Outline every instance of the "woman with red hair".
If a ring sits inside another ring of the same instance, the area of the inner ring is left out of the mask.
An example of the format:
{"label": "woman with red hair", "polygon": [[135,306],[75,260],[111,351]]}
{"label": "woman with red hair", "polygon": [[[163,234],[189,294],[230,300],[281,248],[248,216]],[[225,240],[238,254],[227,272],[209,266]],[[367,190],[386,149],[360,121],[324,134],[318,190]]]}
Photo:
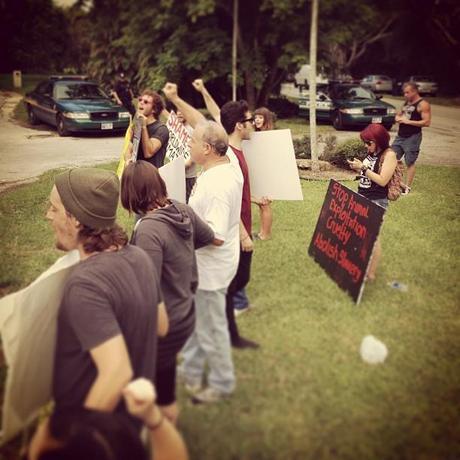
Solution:
{"label": "woman with red hair", "polygon": [[[396,153],[389,146],[390,135],[387,130],[380,124],[370,124],[360,133],[360,137],[366,145],[367,149],[367,157],[362,161],[356,158],[348,162],[351,168],[360,172],[360,177],[358,193],[363,196],[386,209],[388,206],[388,184],[394,173],[397,165]],[[381,245],[379,239],[377,239],[367,274],[367,279],[373,281],[375,277],[377,266],[381,257]]]}

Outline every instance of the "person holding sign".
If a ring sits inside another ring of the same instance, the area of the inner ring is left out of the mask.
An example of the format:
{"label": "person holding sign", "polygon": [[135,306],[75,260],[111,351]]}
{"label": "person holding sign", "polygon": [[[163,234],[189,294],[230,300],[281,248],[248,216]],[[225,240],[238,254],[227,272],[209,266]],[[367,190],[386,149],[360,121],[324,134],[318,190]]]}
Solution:
{"label": "person holding sign", "polygon": [[167,128],[159,119],[160,115],[165,107],[159,94],[151,90],[144,90],[139,98],[138,111],[134,120],[141,123],[141,132],[138,147],[138,151],[133,151],[133,144],[137,145],[132,138],[132,143],[125,153],[125,162],[139,160],[143,160],[147,161],[159,169],[164,163],[169,136],[169,132]]}
{"label": "person holding sign", "polygon": [[[273,219],[273,212],[271,206],[272,200],[266,197],[259,198],[251,197],[253,203],[254,203],[259,207],[260,217],[260,232],[255,234],[255,237],[260,240],[267,240],[271,238],[271,234]],[[254,111],[254,125],[256,131],[265,131],[274,129],[274,115],[270,110],[265,107],[260,107]]]}
{"label": "person holding sign", "polygon": [[[367,157],[362,161],[356,158],[351,161],[347,160],[351,168],[360,172],[360,177],[358,193],[363,196],[386,209],[388,206],[388,185],[394,173],[397,166],[397,161],[396,154],[389,146],[390,135],[386,129],[380,124],[370,124],[359,134],[367,148]],[[377,238],[367,274],[367,279],[371,281],[375,279],[376,270],[382,253],[380,241]]]}
{"label": "person holding sign", "polygon": [[58,315],[52,392],[55,403],[55,413],[82,408],[117,413],[136,429],[140,429],[141,423],[128,414],[121,399],[123,387],[134,377],[144,377],[154,382],[157,347],[157,333],[164,335],[167,331],[167,317],[161,299],[159,280],[149,257],[144,251],[128,244],[127,234],[116,224],[116,214],[119,198],[119,181],[115,174],[107,170],[92,168],[74,168],[56,176],[55,183],[50,195],[50,206],[46,215],[53,229],[56,239],[56,247],[64,251],[79,250],[80,261],[67,280]]}
{"label": "person holding sign", "polygon": [[198,281],[195,250],[214,242],[214,231],[197,216],[191,207],[168,198],[165,184],[158,171],[154,166],[144,161],[129,164],[124,170],[121,183],[121,200],[123,207],[129,211],[143,216],[136,225],[131,239],[131,243],[145,250],[153,262],[156,277],[161,280],[160,284],[169,320],[169,330],[167,335],[159,340],[155,383],[158,393],[158,403],[164,413],[172,422],[176,422],[178,415],[175,392],[177,355],[195,328],[195,311],[193,297]]}

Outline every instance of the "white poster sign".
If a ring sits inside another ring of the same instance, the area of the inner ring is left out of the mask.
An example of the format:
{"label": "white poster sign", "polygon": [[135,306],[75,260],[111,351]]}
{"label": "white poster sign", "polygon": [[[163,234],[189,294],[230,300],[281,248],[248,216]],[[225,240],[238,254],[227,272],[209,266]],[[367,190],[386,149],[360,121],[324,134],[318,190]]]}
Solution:
{"label": "white poster sign", "polygon": [[185,162],[183,157],[179,157],[163,166],[158,170],[167,187],[168,197],[176,200],[182,203],[186,202],[185,168]]}
{"label": "white poster sign", "polygon": [[251,194],[258,198],[265,196],[275,200],[303,200],[302,191],[297,166],[291,134],[289,129],[254,132],[249,141],[244,141],[242,146],[249,171]]}
{"label": "white poster sign", "polygon": [[175,112],[171,111],[166,124],[169,131],[169,138],[166,155],[170,161],[172,161],[180,156],[186,160],[190,158],[190,151],[189,147],[190,133],[186,126],[181,122],[180,122]]}
{"label": "white poster sign", "polygon": [[45,272],[30,285],[24,289],[0,299],[0,331],[7,368],[7,372],[2,413],[2,421],[1,444],[5,443],[29,424],[38,414],[40,408],[51,400],[52,390],[52,381],[56,336],[57,316],[66,280],[79,258],[79,251],[73,251],[58,260]]}

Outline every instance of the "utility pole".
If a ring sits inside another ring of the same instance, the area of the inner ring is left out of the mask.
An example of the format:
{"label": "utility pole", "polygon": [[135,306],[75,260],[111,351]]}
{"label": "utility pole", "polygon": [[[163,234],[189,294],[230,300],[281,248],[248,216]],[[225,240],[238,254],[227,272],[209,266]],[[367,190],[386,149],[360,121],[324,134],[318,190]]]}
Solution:
{"label": "utility pole", "polygon": [[319,171],[318,154],[317,132],[316,127],[316,86],[317,64],[317,33],[318,11],[318,6],[319,0],[311,0],[311,20],[310,43],[310,68],[309,91],[310,109],[309,107],[310,130],[311,155],[312,163],[311,167],[313,171]]}
{"label": "utility pole", "polygon": [[236,102],[237,73],[237,46],[238,24],[238,0],[234,0],[233,9],[233,30],[232,53],[232,100]]}

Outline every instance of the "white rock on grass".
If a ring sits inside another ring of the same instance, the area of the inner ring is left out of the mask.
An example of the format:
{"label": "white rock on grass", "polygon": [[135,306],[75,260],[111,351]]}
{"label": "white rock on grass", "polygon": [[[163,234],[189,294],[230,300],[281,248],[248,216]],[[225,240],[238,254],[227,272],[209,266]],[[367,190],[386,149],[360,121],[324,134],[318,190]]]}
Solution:
{"label": "white rock on grass", "polygon": [[368,335],[362,340],[360,348],[360,353],[361,357],[366,363],[371,364],[379,364],[384,362],[388,354],[388,350],[385,344],[371,335]]}

